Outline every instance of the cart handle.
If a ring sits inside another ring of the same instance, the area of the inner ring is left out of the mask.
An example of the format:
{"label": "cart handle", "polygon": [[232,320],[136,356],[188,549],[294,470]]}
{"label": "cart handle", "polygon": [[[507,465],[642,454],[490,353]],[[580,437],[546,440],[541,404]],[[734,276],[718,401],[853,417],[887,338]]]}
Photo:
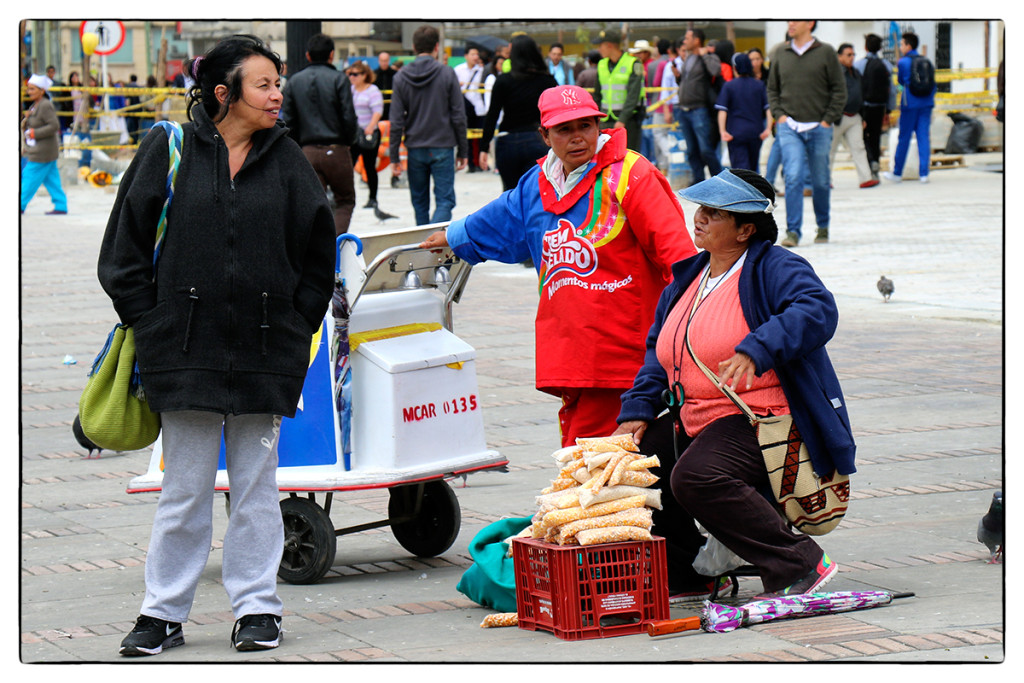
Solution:
{"label": "cart handle", "polygon": [[356,255],[361,255],[363,251],[363,245],[358,236],[350,233],[343,233],[336,238],[336,273],[340,273],[341,260],[340,257],[340,252],[343,241],[349,240],[356,242]]}
{"label": "cart handle", "polygon": [[[349,303],[350,309],[353,309],[366,288],[376,270],[399,254],[418,251],[436,251],[423,248],[416,244],[412,244],[395,246],[381,252],[367,267],[365,271],[365,278],[355,295]],[[451,329],[451,304],[458,301],[469,275],[471,267],[462,269],[450,285],[444,297],[446,316],[445,328]]]}

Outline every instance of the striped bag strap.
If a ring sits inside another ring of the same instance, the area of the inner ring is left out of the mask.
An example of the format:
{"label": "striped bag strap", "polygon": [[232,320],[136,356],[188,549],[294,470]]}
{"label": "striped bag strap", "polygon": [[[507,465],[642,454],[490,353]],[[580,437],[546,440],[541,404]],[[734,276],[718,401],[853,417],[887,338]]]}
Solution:
{"label": "striped bag strap", "polygon": [[157,227],[153,259],[154,279],[156,274],[156,267],[166,234],[167,224],[167,214],[173,198],[175,182],[180,163],[182,147],[182,138],[183,134],[181,125],[177,122],[165,121],[158,121],[153,126],[164,128],[168,135],[169,165],[166,184],[166,196]]}

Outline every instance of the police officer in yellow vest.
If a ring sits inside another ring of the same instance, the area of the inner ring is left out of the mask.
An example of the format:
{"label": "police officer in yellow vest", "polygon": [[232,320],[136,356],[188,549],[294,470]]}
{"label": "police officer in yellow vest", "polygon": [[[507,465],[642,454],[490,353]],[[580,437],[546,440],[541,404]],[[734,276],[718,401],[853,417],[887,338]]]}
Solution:
{"label": "police officer in yellow vest", "polygon": [[627,132],[627,149],[639,151],[641,140],[641,127],[645,115],[644,94],[644,72],[642,63],[631,55],[624,52],[621,47],[622,37],[619,31],[611,29],[602,31],[594,41],[602,57],[598,65],[598,81],[593,94],[597,106],[610,114],[600,123],[602,128],[625,128]]}

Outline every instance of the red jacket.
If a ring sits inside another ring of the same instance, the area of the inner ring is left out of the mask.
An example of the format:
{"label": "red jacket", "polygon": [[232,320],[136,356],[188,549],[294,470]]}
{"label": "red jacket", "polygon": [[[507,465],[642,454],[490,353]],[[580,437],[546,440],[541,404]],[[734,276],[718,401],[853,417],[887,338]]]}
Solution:
{"label": "red jacket", "polygon": [[625,130],[612,129],[608,140],[595,156],[585,177],[561,200],[538,165],[522,177],[518,186],[463,220],[453,222],[448,229],[448,241],[456,254],[472,263],[492,259],[515,263],[531,257],[538,269],[540,298],[536,321],[536,382],[539,389],[558,394],[561,387],[630,388],[643,361],[646,335],[653,321],[658,297],[671,279],[671,264],[696,254],[680,205],[664,176],[642,156],[625,148]]}

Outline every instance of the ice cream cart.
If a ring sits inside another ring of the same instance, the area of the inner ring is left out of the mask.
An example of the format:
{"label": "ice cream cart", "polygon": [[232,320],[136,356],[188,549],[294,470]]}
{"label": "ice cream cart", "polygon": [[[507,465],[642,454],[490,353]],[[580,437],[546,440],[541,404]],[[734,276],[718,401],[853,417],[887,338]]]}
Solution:
{"label": "ice cream cart", "polygon": [[[295,418],[283,419],[279,439],[278,490],[289,495],[280,501],[285,529],[285,549],[278,576],[293,584],[317,583],[334,563],[338,536],[388,525],[401,546],[419,558],[440,555],[454,543],[461,524],[459,501],[445,478],[483,470],[505,468],[508,460],[486,447],[475,367],[475,349],[453,333],[452,309],[466,285],[471,267],[448,250],[432,252],[417,247],[427,235],[446,224],[433,224],[362,237],[343,235],[338,238],[335,298],[311,344],[310,364]],[[388,519],[336,529],[329,516],[334,492],[383,488],[389,491]],[[130,481],[128,493],[160,491],[162,476],[162,446],[158,438],[146,473]],[[215,490],[225,493],[230,514],[230,488],[222,450]]]}

